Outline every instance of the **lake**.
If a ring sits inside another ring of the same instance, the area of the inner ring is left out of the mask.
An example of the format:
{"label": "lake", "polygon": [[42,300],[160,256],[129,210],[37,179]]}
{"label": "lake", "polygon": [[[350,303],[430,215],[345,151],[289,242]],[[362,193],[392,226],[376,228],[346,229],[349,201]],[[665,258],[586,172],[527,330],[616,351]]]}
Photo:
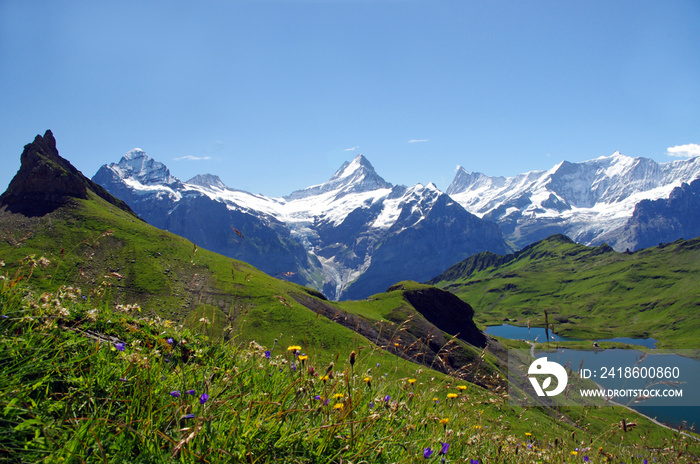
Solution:
{"label": "lake", "polygon": [[[603,378],[602,373],[614,369],[619,374],[618,368],[632,367],[643,368],[654,366],[676,368],[680,374],[678,387],[683,389],[683,398],[658,398],[647,401],[647,405],[631,403],[627,406],[645,415],[675,428],[685,422],[684,428],[689,428],[695,424],[700,425],[700,364],[698,360],[672,353],[667,350],[658,350],[645,354],[637,350],[609,349],[573,350],[560,348],[553,351],[535,351],[535,357],[547,356],[549,361],[555,361],[578,372],[580,367],[587,369],[592,373],[591,379],[604,388],[649,388],[649,380],[629,378],[621,380],[619,376]],[[543,328],[531,328],[508,325],[488,327],[485,333],[515,340],[542,341],[546,338]],[[657,340],[647,339],[613,338],[614,339],[600,339],[596,341],[616,341],[653,348]],[[554,341],[576,341],[567,338],[554,335]],[[626,403],[622,399],[617,402]]]}
{"label": "lake", "polygon": [[[529,329],[525,327],[502,324],[504,325],[492,326],[487,327],[484,333],[509,339],[544,342],[546,337],[544,328],[540,327],[532,327]],[[614,342],[618,342],[642,346],[650,348],[655,348],[657,342],[654,338],[640,339],[636,339],[624,337],[616,337],[618,338],[598,339],[592,339],[590,343],[605,341]],[[549,332],[550,341],[581,341],[578,339],[563,337]]]}

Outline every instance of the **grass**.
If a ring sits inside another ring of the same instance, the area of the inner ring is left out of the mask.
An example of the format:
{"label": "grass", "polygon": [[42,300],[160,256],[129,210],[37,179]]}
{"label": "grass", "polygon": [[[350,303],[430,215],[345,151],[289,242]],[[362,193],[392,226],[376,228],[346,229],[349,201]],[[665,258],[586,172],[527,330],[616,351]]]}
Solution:
{"label": "grass", "polygon": [[697,310],[700,299],[700,239],[681,241],[632,253],[618,253],[607,247],[588,247],[576,244],[562,236],[553,236],[507,257],[476,256],[454,266],[430,282],[454,293],[475,308],[477,322],[483,325],[496,325],[505,322],[543,327],[545,323],[544,311],[548,312],[548,321],[557,334],[573,338],[652,337],[659,341],[658,348],[699,348],[700,317]]}
{"label": "grass", "polygon": [[155,316],[145,316],[137,305],[110,306],[86,296],[76,288],[65,287],[53,293],[36,292],[15,274],[5,274],[0,289],[0,452],[9,462],[128,462],[132,463],[247,462],[438,462],[524,463],[539,462],[584,462],[585,455],[593,462],[632,462],[640,456],[651,462],[692,462],[700,452],[696,440],[659,427],[632,412],[616,407],[551,409],[510,407],[504,392],[489,391],[404,360],[379,348],[359,345],[336,349],[333,357],[311,345],[289,349],[289,341],[301,338],[291,331],[269,345],[218,338],[217,332],[231,332],[216,308],[203,304],[192,315],[196,323],[187,326]]}

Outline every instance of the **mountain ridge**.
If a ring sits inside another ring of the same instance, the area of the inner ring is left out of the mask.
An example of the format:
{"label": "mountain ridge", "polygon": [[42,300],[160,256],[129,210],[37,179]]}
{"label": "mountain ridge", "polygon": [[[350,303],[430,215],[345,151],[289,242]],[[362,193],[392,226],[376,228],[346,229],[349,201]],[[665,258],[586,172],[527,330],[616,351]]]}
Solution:
{"label": "mountain ridge", "polygon": [[[486,250],[504,252],[510,249],[496,226],[469,213],[431,184],[410,187],[394,186],[381,178],[363,155],[358,155],[351,162],[346,162],[325,182],[295,192],[283,198],[272,198],[232,189],[214,181],[196,177],[194,183],[157,182],[144,184],[138,179],[156,177],[139,172],[137,176],[120,166],[125,162],[102,166],[92,178],[136,209],[148,222],[202,243],[220,253],[245,260],[273,275],[284,275],[301,284],[312,286],[332,299],[363,298],[383,290],[397,280],[425,280],[451,264],[475,252]],[[187,215],[203,215],[209,217],[210,234],[203,229],[194,230]],[[255,250],[244,255],[242,243],[260,240]],[[271,246],[277,246],[279,252],[274,258],[266,250]],[[294,255],[293,261],[282,257]]]}

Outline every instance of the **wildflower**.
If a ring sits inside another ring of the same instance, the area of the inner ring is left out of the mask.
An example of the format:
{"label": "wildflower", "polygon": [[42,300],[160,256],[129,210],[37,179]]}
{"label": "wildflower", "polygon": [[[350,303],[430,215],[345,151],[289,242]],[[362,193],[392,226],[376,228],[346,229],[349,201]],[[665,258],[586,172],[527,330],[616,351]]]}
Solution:
{"label": "wildflower", "polygon": [[317,395],[313,398],[316,400],[321,400],[321,396],[319,395]]}
{"label": "wildflower", "polygon": [[462,390],[462,391],[467,389],[467,386],[465,385],[459,385],[456,387],[458,390]]}
{"label": "wildflower", "polygon": [[475,459],[470,459],[470,464],[479,464],[479,461]]}
{"label": "wildflower", "polygon": [[477,430],[482,428],[482,426],[480,425],[474,425],[474,429],[478,429]]}
{"label": "wildflower", "polygon": [[336,399],[343,398],[344,395],[341,393],[337,393],[333,395],[333,398]]}
{"label": "wildflower", "polygon": [[384,402],[389,402],[391,398],[391,396],[390,395],[386,395],[384,398]]}
{"label": "wildflower", "polygon": [[119,378],[119,381],[123,382],[127,382],[129,380],[125,377],[121,377],[123,378]]}
{"label": "wildflower", "polygon": [[352,351],[350,355],[349,361],[351,365],[353,368],[356,361],[356,355],[355,351]]}
{"label": "wildflower", "polygon": [[170,395],[176,398],[179,398],[180,396],[180,391],[178,390],[174,391],[172,391],[171,390]]}
{"label": "wildflower", "polygon": [[440,419],[440,421],[439,421],[441,425],[446,426],[446,425],[449,421],[449,419],[447,418],[442,418],[444,419]]}
{"label": "wildflower", "polygon": [[292,371],[296,371],[297,369],[297,367],[295,363],[292,363],[290,364],[290,368]]}
{"label": "wildflower", "polygon": [[325,375],[319,378],[321,379],[321,380],[325,382],[329,379],[329,375]]}
{"label": "wildflower", "polygon": [[574,456],[578,455],[578,451],[574,450],[569,453],[573,456]]}
{"label": "wildflower", "polygon": [[[584,462],[589,462],[590,460],[588,456],[587,455],[583,457]],[[647,464],[647,462],[648,461],[644,460],[644,464]]]}
{"label": "wildflower", "polygon": [[115,343],[115,347],[118,351],[122,351],[122,353],[125,349],[125,343],[121,342],[117,342],[119,343]]}
{"label": "wildflower", "polygon": [[187,415],[183,416],[183,419],[191,419],[195,418],[195,415],[193,414],[185,414]]}
{"label": "wildflower", "polygon": [[374,402],[370,402],[368,406],[370,409],[374,408]]}
{"label": "wildflower", "polygon": [[0,318],[5,319],[9,318],[9,316],[2,314],[4,315],[0,315]]}
{"label": "wildflower", "polygon": [[367,384],[368,387],[371,387],[371,377],[367,376],[362,380]]}
{"label": "wildflower", "polygon": [[300,351],[301,349],[301,347],[297,345],[290,345],[292,346],[288,346],[287,351],[293,352]]}
{"label": "wildflower", "polygon": [[306,355],[299,355],[298,358],[298,360],[302,362],[303,365],[304,361],[308,359],[308,356]]}
{"label": "wildflower", "polygon": [[440,402],[438,398],[434,397],[433,400],[434,404],[436,405]]}
{"label": "wildflower", "polygon": [[428,447],[424,449],[423,455],[425,459],[429,459],[432,456],[433,452],[431,448],[429,447]]}
{"label": "wildflower", "polygon": [[532,436],[532,433],[528,432],[526,432],[525,435],[529,437],[530,436]]}
{"label": "wildflower", "polygon": [[408,379],[409,384],[415,384],[417,380],[418,379],[413,378],[409,378],[411,379]]}
{"label": "wildflower", "polygon": [[203,393],[200,397],[199,402],[201,403],[199,404],[203,404],[209,399],[209,395],[205,393]]}
{"label": "wildflower", "polygon": [[169,345],[173,345],[174,341],[173,338],[167,338],[166,341]]}
{"label": "wildflower", "polygon": [[439,453],[439,455],[446,455],[449,449],[449,446],[451,446],[447,443],[442,443],[441,441],[441,449]]}
{"label": "wildflower", "polygon": [[455,393],[448,393],[447,396],[447,398],[451,399],[456,398],[459,396]]}
{"label": "wildflower", "polygon": [[267,351],[265,351],[264,355],[266,359],[270,359],[271,357],[271,353],[268,349]]}
{"label": "wildflower", "polygon": [[192,396],[194,396],[196,393],[194,389],[189,389],[191,390],[187,390],[186,393]]}
{"label": "wildflower", "polygon": [[344,407],[343,403],[336,403],[333,407],[333,409],[342,409]]}

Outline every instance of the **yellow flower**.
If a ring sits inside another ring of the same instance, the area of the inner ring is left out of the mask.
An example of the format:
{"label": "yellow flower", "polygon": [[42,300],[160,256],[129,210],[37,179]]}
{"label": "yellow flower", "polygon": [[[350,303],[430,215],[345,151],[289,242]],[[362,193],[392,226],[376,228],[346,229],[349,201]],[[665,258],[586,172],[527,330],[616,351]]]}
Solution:
{"label": "yellow flower", "polygon": [[290,345],[292,346],[288,346],[287,350],[290,351],[300,351],[301,349],[301,347],[297,345]]}
{"label": "yellow flower", "polygon": [[371,377],[367,376],[368,377],[364,377],[363,381],[368,383],[369,382],[371,381]]}
{"label": "yellow flower", "polygon": [[300,355],[299,357],[298,355],[298,360],[300,361],[304,361],[308,359],[308,355]]}
{"label": "yellow flower", "polygon": [[432,400],[435,402],[437,402],[440,400],[436,397],[435,396]]}
{"label": "yellow flower", "polygon": [[483,427],[480,425],[474,425],[474,429],[480,429]]}
{"label": "yellow flower", "polygon": [[460,385],[456,387],[459,390],[466,390],[467,388],[467,386],[465,385]]}
{"label": "yellow flower", "polygon": [[333,407],[333,409],[342,409],[344,406],[344,404],[342,403],[336,403]]}
{"label": "yellow flower", "polygon": [[445,425],[449,422],[449,419],[448,418],[444,418],[439,420],[440,424]]}
{"label": "yellow flower", "polygon": [[528,432],[526,432],[525,435],[528,436],[532,436],[532,433]]}
{"label": "yellow flower", "polygon": [[410,378],[412,379],[408,379],[408,382],[411,384],[413,384],[418,380],[414,378]]}
{"label": "yellow flower", "polygon": [[456,398],[459,396],[455,393],[448,393],[447,396],[447,398]]}
{"label": "yellow flower", "polygon": [[570,454],[574,456],[578,455],[578,451],[574,451],[576,450],[572,451],[571,452]]}
{"label": "yellow flower", "polygon": [[333,397],[334,399],[343,398],[344,395],[341,393],[337,393],[333,395]]}
{"label": "yellow flower", "polygon": [[329,379],[329,375],[323,375],[325,376],[321,376],[320,379],[325,382],[326,381]]}

